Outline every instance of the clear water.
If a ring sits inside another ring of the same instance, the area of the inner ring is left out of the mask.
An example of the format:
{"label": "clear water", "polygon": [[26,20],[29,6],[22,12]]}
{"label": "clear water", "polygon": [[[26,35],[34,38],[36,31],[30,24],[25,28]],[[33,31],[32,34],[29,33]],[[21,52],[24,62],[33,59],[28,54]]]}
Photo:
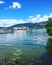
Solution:
{"label": "clear water", "polygon": [[42,30],[41,29],[37,30],[20,30],[16,31],[13,33],[1,34],[0,35],[0,45],[4,45],[13,46],[17,46],[15,45],[19,46],[17,45],[22,45],[35,44],[46,45],[47,39],[47,37],[48,39],[47,34],[45,29]]}
{"label": "clear water", "polygon": [[[8,56],[11,54],[12,59],[16,59],[17,58],[19,60],[20,59],[21,61],[23,60],[24,61],[25,60],[25,61],[28,61],[28,60],[31,61],[36,59],[36,63],[39,60],[40,57],[44,56],[44,54],[47,52],[46,46],[48,41],[48,36],[45,29],[39,29],[39,30],[18,30],[18,31],[16,31],[14,33],[0,34],[0,58],[5,55],[6,56],[8,54]],[[39,59],[37,60],[37,58]],[[22,60],[21,59],[22,59]]]}

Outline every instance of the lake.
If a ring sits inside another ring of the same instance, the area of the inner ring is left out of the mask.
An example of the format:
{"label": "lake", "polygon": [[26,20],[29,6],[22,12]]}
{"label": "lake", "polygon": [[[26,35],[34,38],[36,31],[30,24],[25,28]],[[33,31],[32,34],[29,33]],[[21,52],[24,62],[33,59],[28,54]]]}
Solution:
{"label": "lake", "polygon": [[13,33],[1,34],[0,35],[0,64],[3,65],[4,62],[4,65],[17,65],[15,64],[20,65],[51,65],[52,63],[52,52],[51,54],[52,50],[52,43],[51,45],[52,39],[50,38],[51,37],[47,35],[49,34],[47,34],[45,29],[38,29],[36,30],[33,29],[29,30],[18,30]]}

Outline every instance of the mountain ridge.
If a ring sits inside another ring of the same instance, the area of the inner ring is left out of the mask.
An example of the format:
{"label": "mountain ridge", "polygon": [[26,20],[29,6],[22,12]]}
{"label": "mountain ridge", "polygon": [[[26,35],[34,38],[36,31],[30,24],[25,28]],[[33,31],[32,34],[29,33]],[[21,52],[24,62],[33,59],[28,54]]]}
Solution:
{"label": "mountain ridge", "polygon": [[35,28],[44,28],[44,27],[46,23],[45,20],[44,22],[32,23],[24,23],[12,25],[11,27],[24,27]]}

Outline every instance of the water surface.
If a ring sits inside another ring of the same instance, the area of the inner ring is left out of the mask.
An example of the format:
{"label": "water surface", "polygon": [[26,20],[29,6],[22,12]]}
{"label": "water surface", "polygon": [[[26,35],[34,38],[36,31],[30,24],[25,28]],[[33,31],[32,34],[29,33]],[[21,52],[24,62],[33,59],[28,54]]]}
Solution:
{"label": "water surface", "polygon": [[[0,57],[1,61],[3,57],[6,58],[4,57],[9,57],[8,61],[13,60],[17,60],[16,59],[20,62],[18,63],[22,62],[20,63],[27,62],[32,62],[37,63],[44,62],[40,60],[44,60],[46,59],[44,58],[47,53],[48,56],[47,48],[47,42],[48,44],[51,42],[48,42],[48,38],[49,38],[47,34],[45,29],[39,29],[37,30],[18,30],[13,33],[1,34],[0,35]],[[43,56],[44,59],[42,59]],[[52,54],[51,53],[51,55],[52,55]],[[48,57],[48,58],[49,58],[50,57]],[[10,59],[11,60],[9,60],[9,59]],[[45,62],[46,62],[47,61],[45,61]],[[20,65],[20,64],[19,63],[19,65]],[[30,65],[30,64],[29,63],[29,65]]]}

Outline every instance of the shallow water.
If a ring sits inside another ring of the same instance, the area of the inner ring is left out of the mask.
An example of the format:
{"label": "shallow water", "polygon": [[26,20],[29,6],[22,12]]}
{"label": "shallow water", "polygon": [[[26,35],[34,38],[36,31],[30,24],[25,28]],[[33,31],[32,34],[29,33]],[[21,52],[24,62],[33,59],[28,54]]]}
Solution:
{"label": "shallow water", "polygon": [[8,45],[12,46],[15,45],[13,46],[18,45],[28,44],[26,45],[31,44],[35,44],[46,45],[47,40],[48,36],[45,29],[41,30],[41,29],[37,30],[20,30],[16,31],[13,33],[4,34],[0,34],[0,45]]}
{"label": "shallow water", "polygon": [[[35,63],[40,62],[40,59],[42,63],[42,60],[46,60],[45,59],[45,55],[48,55],[46,45],[47,47],[47,42],[48,44],[51,42],[48,42],[48,38],[49,38],[47,34],[45,29],[40,29],[38,30],[19,30],[14,32],[14,33],[0,34],[0,60],[2,56],[3,57],[7,57],[5,56],[9,57],[7,56],[11,57],[10,60],[15,59],[19,60],[23,62],[24,60],[24,62],[31,61],[29,62],[34,61]],[[44,59],[42,59],[43,56]],[[50,58],[49,56],[48,59]],[[46,62],[47,61],[45,61],[45,62]]]}

